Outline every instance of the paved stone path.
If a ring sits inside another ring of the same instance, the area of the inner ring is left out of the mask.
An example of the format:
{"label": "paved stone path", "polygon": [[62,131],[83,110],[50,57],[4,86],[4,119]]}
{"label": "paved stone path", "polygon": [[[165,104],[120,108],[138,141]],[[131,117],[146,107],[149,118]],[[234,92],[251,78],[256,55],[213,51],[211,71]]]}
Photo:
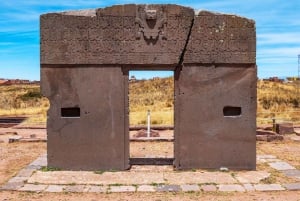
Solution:
{"label": "paved stone path", "polygon": [[42,171],[41,168],[47,165],[46,155],[43,155],[21,170],[16,176],[12,178],[4,185],[0,189],[3,190],[10,190],[34,192],[97,192],[101,193],[128,192],[195,192],[199,191],[210,192],[218,191],[225,192],[269,191],[300,190],[300,171],[289,164],[276,158],[276,156],[270,155],[257,155],[257,163],[267,163],[270,167],[299,182],[282,184],[277,183],[271,184],[265,184],[260,181],[269,177],[270,173],[263,171],[243,171],[237,172],[203,171],[180,171],[176,172],[169,166],[159,166],[148,168],[144,166],[133,166],[130,171],[114,172],[71,171]]}

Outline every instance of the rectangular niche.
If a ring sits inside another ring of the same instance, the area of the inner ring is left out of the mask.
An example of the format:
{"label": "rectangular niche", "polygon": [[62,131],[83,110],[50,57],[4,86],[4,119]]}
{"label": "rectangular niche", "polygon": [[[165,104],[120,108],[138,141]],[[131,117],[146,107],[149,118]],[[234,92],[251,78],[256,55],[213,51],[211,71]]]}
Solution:
{"label": "rectangular niche", "polygon": [[80,118],[80,108],[78,107],[69,107],[67,108],[61,108],[61,117],[68,118]]}
{"label": "rectangular niche", "polygon": [[225,106],[223,109],[223,113],[224,117],[237,117],[241,116],[242,112],[242,111],[241,107],[235,107],[229,106]]}

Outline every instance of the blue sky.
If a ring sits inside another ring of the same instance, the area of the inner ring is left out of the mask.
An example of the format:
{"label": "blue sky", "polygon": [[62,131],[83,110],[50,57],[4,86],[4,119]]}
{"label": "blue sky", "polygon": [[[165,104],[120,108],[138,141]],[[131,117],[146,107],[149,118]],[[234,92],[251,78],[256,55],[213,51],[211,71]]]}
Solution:
{"label": "blue sky", "polygon": [[[300,52],[300,0],[294,0],[287,1],[279,0],[253,0],[249,1],[235,0],[203,0],[191,1],[175,0],[171,1],[165,0],[135,0],[137,1],[123,0],[118,1],[110,0],[51,0],[47,1],[37,0],[1,0],[0,5],[0,78],[17,78],[35,80],[40,80],[39,59],[39,15],[43,13],[70,10],[104,7],[116,4],[139,3],[173,3],[191,7],[197,10],[210,10],[225,13],[235,14],[247,17],[256,21],[257,33],[257,55],[258,75],[260,78],[272,76],[297,76],[298,72],[298,61],[297,56]],[[136,77],[146,77],[149,73],[139,72]],[[172,72],[165,72],[164,75],[170,75]],[[157,72],[153,72],[157,76]]]}

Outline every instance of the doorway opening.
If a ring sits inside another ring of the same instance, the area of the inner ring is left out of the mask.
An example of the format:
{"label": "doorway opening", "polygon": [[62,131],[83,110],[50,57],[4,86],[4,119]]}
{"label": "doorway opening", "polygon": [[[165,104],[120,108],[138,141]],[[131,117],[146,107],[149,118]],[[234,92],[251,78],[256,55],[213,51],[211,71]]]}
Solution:
{"label": "doorway opening", "polygon": [[129,90],[128,94],[129,98],[129,147],[130,165],[172,165],[174,160],[174,71],[148,71],[136,70],[134,71],[129,71]]}

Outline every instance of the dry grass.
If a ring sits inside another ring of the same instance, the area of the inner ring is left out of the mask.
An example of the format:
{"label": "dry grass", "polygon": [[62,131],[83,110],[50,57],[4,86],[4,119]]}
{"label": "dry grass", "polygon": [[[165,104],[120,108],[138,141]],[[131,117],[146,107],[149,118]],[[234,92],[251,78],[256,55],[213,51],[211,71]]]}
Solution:
{"label": "dry grass", "polygon": [[29,116],[28,123],[33,122],[35,123],[40,122],[46,122],[46,113],[49,106],[49,102],[46,98],[41,96],[40,89],[40,85],[13,85],[11,86],[0,86],[0,116]]}
{"label": "dry grass", "polygon": [[297,87],[298,87],[296,82],[292,83],[279,83],[264,81],[258,81],[257,86],[257,95],[258,99],[257,114],[257,124],[263,124],[272,123],[272,118],[275,118],[277,122],[280,121],[287,121],[296,123],[300,123],[300,98],[298,93],[297,95]]}
{"label": "dry grass", "polygon": [[150,110],[151,112],[151,124],[168,125],[173,125],[174,113],[174,81],[172,76],[168,78],[162,78],[158,79],[144,80],[133,82],[129,84],[129,91],[130,125],[146,125],[147,115],[147,111]]}
{"label": "dry grass", "polygon": [[[168,78],[164,78],[138,81],[129,83],[129,91],[130,125],[145,125],[147,118],[147,110],[151,111],[151,124],[168,125],[174,125],[174,81],[172,76]],[[297,83],[279,83],[264,81],[258,81],[257,86],[257,99],[258,103],[257,112],[257,124],[268,124],[272,123],[272,118],[276,118],[277,121],[288,121],[300,124],[300,98],[297,92]],[[0,116],[30,116],[26,123],[37,123],[46,121],[46,115],[49,105],[49,101],[40,95],[40,89],[38,85],[15,85],[11,86],[0,86]]]}

